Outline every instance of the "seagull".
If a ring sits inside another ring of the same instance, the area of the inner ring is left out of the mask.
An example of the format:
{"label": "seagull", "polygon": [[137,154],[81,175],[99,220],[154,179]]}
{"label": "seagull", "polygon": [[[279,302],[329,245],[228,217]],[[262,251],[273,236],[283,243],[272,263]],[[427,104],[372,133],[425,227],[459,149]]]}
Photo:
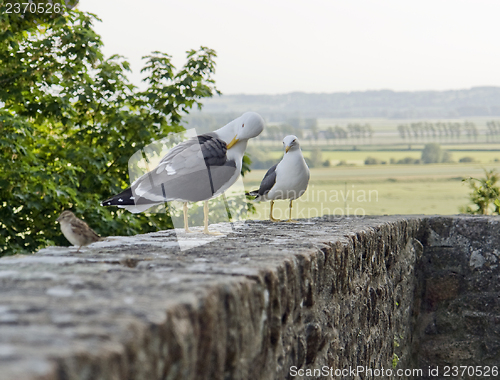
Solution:
{"label": "seagull", "polygon": [[254,112],[246,112],[241,116],[216,131],[195,137],[181,143],[173,148],[162,158],[157,167],[135,180],[130,187],[118,194],[102,202],[101,206],[116,206],[127,209],[131,212],[136,213],[142,212],[153,206],[170,201],[180,201],[184,203],[184,228],[187,233],[191,232],[188,227],[187,202],[193,202],[204,201],[204,233],[212,235],[219,234],[208,230],[208,200],[219,196],[235,183],[240,174],[242,166],[242,159],[249,139],[257,136],[264,130],[264,120],[260,115]]}
{"label": "seagull", "polygon": [[271,201],[270,220],[274,222],[278,222],[282,220],[273,218],[273,206],[275,200],[290,199],[289,210],[289,218],[286,222],[297,222],[292,219],[292,201],[303,195],[307,188],[310,176],[310,172],[302,154],[298,139],[295,135],[288,135],[283,140],[284,149],[285,153],[281,161],[269,169],[265,175],[262,181],[259,189],[248,193],[247,195],[256,196],[255,201]]}
{"label": "seagull", "polygon": [[97,241],[103,239],[95,233],[86,223],[74,215],[71,211],[66,210],[61,213],[57,220],[60,224],[61,231],[68,241],[73,245],[78,247],[77,254],[81,247],[85,246]]}

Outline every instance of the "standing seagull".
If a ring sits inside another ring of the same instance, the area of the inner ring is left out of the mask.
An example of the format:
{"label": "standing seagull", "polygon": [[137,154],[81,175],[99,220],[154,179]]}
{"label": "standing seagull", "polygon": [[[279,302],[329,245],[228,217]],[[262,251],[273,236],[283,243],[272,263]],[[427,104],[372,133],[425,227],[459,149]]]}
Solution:
{"label": "standing seagull", "polygon": [[184,227],[186,232],[191,232],[188,227],[187,202],[193,202],[204,201],[204,234],[218,234],[209,232],[208,227],[208,200],[218,196],[223,193],[236,182],[240,174],[242,166],[242,159],[249,139],[257,136],[263,131],[264,121],[258,113],[248,112],[223,127],[213,132],[197,136],[181,143],[170,150],[162,159],[156,168],[140,177],[126,190],[101,203],[102,206],[116,206],[125,208],[134,213],[142,212],[153,206],[170,201],[184,201]]}
{"label": "standing seagull", "polygon": [[255,200],[259,201],[264,200],[264,201],[271,200],[270,220],[276,222],[281,220],[273,218],[273,210],[274,200],[286,199],[290,199],[289,210],[289,218],[286,222],[295,222],[292,218],[292,201],[303,195],[307,188],[310,176],[310,172],[302,154],[298,139],[295,135],[289,135],[284,138],[283,143],[285,152],[281,161],[269,169],[265,175],[258,190],[249,193],[247,195],[256,196]]}
{"label": "standing seagull", "polygon": [[61,213],[57,220],[60,224],[61,230],[63,234],[69,242],[73,245],[78,247],[77,254],[81,247],[85,246],[102,239],[83,221],[77,217],[70,211],[66,210]]}

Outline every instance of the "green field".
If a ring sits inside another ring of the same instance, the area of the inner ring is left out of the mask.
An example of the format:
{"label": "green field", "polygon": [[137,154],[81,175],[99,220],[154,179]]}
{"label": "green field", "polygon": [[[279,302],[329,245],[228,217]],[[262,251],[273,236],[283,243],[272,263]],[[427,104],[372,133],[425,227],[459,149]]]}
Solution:
{"label": "green field", "polygon": [[[470,191],[466,183],[461,182],[462,178],[483,176],[483,169],[500,169],[500,164],[441,164],[419,165],[377,165],[367,166],[359,164],[355,166],[343,166],[311,169],[311,177],[309,187],[303,197],[294,203],[294,217],[312,217],[326,214],[347,215],[360,214],[372,215],[395,214],[459,214],[459,207],[467,205]],[[251,190],[257,188],[266,170],[254,170],[244,178],[245,188]],[[251,218],[258,219],[267,219],[269,212],[269,202],[264,202],[256,205],[257,213]],[[288,201],[276,201],[275,206],[275,217],[284,218],[288,205]],[[359,152],[340,152],[347,157],[355,157]]]}

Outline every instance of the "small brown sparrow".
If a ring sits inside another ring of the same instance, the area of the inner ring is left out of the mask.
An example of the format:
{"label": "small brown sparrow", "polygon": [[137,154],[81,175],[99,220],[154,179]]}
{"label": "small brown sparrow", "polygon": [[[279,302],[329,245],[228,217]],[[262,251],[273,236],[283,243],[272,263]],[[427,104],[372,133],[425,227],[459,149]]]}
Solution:
{"label": "small brown sparrow", "polygon": [[85,222],[78,218],[70,211],[66,210],[61,213],[57,220],[60,224],[61,230],[63,234],[69,242],[75,246],[79,247],[76,253],[78,253],[81,247],[85,246],[97,241],[103,239],[93,231]]}

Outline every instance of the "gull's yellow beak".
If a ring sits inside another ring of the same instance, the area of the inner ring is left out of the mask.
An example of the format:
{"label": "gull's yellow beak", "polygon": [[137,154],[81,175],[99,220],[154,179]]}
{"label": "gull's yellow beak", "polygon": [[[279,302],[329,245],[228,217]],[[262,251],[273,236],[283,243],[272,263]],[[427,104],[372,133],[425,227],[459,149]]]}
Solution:
{"label": "gull's yellow beak", "polygon": [[236,143],[240,140],[236,138],[236,135],[227,146],[227,148],[228,150],[236,144]]}
{"label": "gull's yellow beak", "polygon": [[285,151],[285,153],[289,153],[288,152],[290,148],[290,146],[286,146]]}

